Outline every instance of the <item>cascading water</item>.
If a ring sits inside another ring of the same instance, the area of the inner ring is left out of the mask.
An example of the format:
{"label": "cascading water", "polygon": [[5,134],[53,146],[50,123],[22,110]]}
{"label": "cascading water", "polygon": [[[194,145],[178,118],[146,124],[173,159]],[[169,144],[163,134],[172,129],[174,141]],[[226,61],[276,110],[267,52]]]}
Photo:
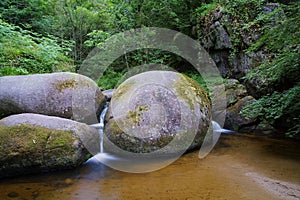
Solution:
{"label": "cascading water", "polygon": [[234,133],[234,131],[226,129],[221,128],[221,127],[216,121],[212,121],[213,131],[214,132],[222,133],[229,134]]}
{"label": "cascading water", "polygon": [[106,103],[103,110],[100,115],[100,127],[99,131],[100,139],[100,153],[103,153],[104,152],[103,143],[104,126],[105,117],[109,106],[109,102],[106,102]]}
{"label": "cascading water", "polygon": [[221,126],[215,121],[211,121],[211,125],[210,129],[207,133],[205,137],[199,152],[199,158],[201,159],[207,156],[207,155],[213,148],[217,142],[221,134],[221,133],[230,134],[234,133],[234,131],[226,129],[221,128]]}
{"label": "cascading water", "polygon": [[103,110],[102,111],[100,115],[100,120],[99,118],[100,123],[91,125],[93,127],[97,129],[99,129],[100,143],[100,153],[103,153],[104,151],[103,143],[104,131],[104,123],[106,114],[109,106],[109,102],[106,102],[106,103]]}
{"label": "cascading water", "polygon": [[97,124],[89,125],[99,130],[100,142],[100,152],[88,160],[87,162],[94,162],[99,163],[99,161],[102,163],[106,163],[111,161],[120,160],[120,158],[114,157],[116,156],[110,154],[104,153],[104,144],[103,146],[104,140],[104,135],[105,117],[109,107],[109,102],[106,102],[106,103],[103,109],[100,114],[100,118],[99,121],[101,121]]}

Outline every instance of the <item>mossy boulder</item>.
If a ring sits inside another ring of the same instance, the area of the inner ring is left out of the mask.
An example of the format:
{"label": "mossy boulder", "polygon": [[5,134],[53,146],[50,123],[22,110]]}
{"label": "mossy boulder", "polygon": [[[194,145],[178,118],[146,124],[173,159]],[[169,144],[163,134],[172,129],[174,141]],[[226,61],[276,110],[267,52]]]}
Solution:
{"label": "mossy boulder", "polygon": [[26,113],[35,113],[61,117],[87,123],[97,123],[97,117],[104,105],[105,101],[105,97],[101,92],[94,81],[87,77],[73,73],[64,72],[62,73],[40,74],[21,76],[10,76],[0,77],[0,118],[2,118],[13,114]]}
{"label": "mossy boulder", "polygon": [[[166,153],[173,153],[182,152],[200,146],[204,138],[210,124],[211,118],[211,107],[210,100],[205,90],[193,80],[179,73],[168,71],[149,71],[131,77],[125,81],[117,88],[112,97],[111,103],[106,118],[105,134],[110,142],[104,145],[115,145],[119,148],[128,152],[139,153],[148,153],[158,151]],[[113,149],[108,146],[103,148],[108,149]]]}
{"label": "mossy boulder", "polygon": [[0,178],[49,171],[54,171],[73,168],[78,166],[84,162],[90,155],[90,153],[95,154],[99,151],[99,135],[97,130],[85,124],[62,118],[33,114],[17,114],[0,120]]}

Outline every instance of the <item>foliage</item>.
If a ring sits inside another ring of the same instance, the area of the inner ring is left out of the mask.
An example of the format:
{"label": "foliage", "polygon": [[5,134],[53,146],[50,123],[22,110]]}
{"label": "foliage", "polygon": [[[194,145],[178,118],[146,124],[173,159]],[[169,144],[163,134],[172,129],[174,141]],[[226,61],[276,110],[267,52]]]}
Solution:
{"label": "foliage", "polygon": [[17,26],[11,25],[5,22],[0,19],[0,75],[15,75],[37,73],[45,73],[49,72],[58,71],[72,70],[73,68],[72,61],[65,55],[68,53],[68,49],[62,47],[57,44],[56,38],[42,37],[36,33],[24,30]]}
{"label": "foliage", "polygon": [[101,76],[97,83],[100,88],[105,90],[115,88],[123,76],[125,74],[121,72],[116,72],[111,69],[109,69],[109,71],[108,69],[102,77]]}
{"label": "foliage", "polygon": [[[276,92],[272,93],[274,94],[267,95],[261,98],[255,102],[246,106],[241,112],[245,116],[248,118],[257,119],[261,121],[266,121],[272,125],[276,125],[276,123],[280,118],[287,117],[287,122],[293,125],[292,126],[289,131],[290,136],[295,135],[300,133],[300,129],[299,125],[300,121],[299,117],[300,113],[300,85],[298,84],[292,88],[283,92],[284,93]],[[282,127],[286,128],[283,125]]]}
{"label": "foliage", "polygon": [[39,22],[43,19],[43,17],[49,13],[49,8],[47,5],[47,1],[45,0],[3,0],[1,1],[0,2],[0,11],[2,19],[9,23],[20,26],[20,27],[36,31],[41,31],[42,27],[41,27]]}
{"label": "foliage", "polygon": [[207,15],[212,11],[218,6],[218,2],[216,0],[211,3],[202,3],[201,6],[195,9],[193,15],[194,15],[193,18],[201,18]]}
{"label": "foliage", "polygon": [[[250,30],[245,28],[247,26],[257,19],[258,17],[262,15],[262,6],[265,2],[265,0],[251,0],[247,1],[243,0],[235,0],[231,1],[221,0],[221,4],[225,11],[228,16],[228,21],[224,22],[230,27],[228,31],[230,35],[230,39],[232,44],[231,58],[234,58],[237,53],[242,50],[245,49],[245,45],[242,40],[242,34],[246,34]],[[250,27],[252,31],[260,29],[260,24],[256,24]]]}
{"label": "foliage", "polygon": [[260,39],[248,49],[249,52],[253,51],[262,50],[267,51],[270,56],[268,61],[255,68],[245,77],[246,81],[256,82],[259,86],[257,92],[260,93],[267,93],[267,95],[263,97],[253,104],[247,107],[242,113],[249,118],[257,118],[271,122],[276,127],[283,128],[287,128],[290,130],[287,134],[294,135],[300,133],[299,120],[300,108],[299,101],[300,87],[299,83],[300,69],[300,17],[299,13],[300,7],[300,3],[299,2],[288,6],[283,6],[286,18],[278,23],[278,25],[268,29],[264,29],[264,33]]}
{"label": "foliage", "polygon": [[110,8],[111,18],[110,25],[116,32],[128,30],[134,28],[139,28],[144,26],[149,27],[160,27],[169,28],[174,30],[178,30],[186,34],[190,35],[192,25],[190,20],[192,13],[194,9],[201,5],[202,1],[188,0],[167,0],[169,1],[162,0],[152,1],[138,0],[126,1],[118,0],[114,0],[112,6],[111,10]]}

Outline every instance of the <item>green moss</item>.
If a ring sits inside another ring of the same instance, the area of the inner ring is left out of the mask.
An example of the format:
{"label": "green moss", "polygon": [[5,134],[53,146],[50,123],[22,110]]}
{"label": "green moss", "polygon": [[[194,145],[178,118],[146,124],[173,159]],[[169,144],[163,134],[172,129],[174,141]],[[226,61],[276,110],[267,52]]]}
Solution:
{"label": "green moss", "polygon": [[110,127],[110,133],[115,134],[122,134],[123,132],[119,127],[117,123],[114,119],[112,119],[109,121],[109,125],[105,126],[108,127]]}
{"label": "green moss", "polygon": [[62,131],[64,132],[58,131],[51,131],[49,138],[48,138],[46,147],[50,149],[61,148],[65,150],[72,150],[73,148],[74,137],[72,136],[72,132],[70,131]]}
{"label": "green moss", "polygon": [[113,98],[116,100],[120,99],[125,93],[131,89],[134,83],[133,81],[129,82],[127,81],[126,83],[122,83],[117,89],[115,93],[114,91]]}
{"label": "green moss", "polygon": [[55,84],[55,88],[60,92],[61,92],[65,89],[70,88],[75,89],[78,84],[79,83],[75,80],[73,79],[69,79],[71,80],[59,81],[59,82]]}
{"label": "green moss", "polygon": [[148,111],[149,109],[147,105],[139,106],[141,105],[137,106],[135,111],[129,111],[126,117],[127,119],[131,120],[134,124],[139,125],[144,111]]}
{"label": "green moss", "polygon": [[55,130],[49,129],[42,127],[38,127],[30,125],[22,124],[22,125],[10,127],[4,126],[0,126],[0,159],[8,158],[23,154],[33,158],[36,157],[42,157],[46,150],[52,150],[50,149],[60,148],[60,153],[71,153],[68,151],[72,150],[74,140],[70,131]]}
{"label": "green moss", "polygon": [[182,74],[181,74],[177,81],[173,84],[175,85],[173,86],[176,91],[181,99],[183,100],[190,106],[191,110],[194,110],[195,108],[195,104],[197,103],[201,105],[203,107],[205,106],[205,102],[207,102],[208,105],[209,103],[209,98],[206,92],[197,82],[190,78]]}

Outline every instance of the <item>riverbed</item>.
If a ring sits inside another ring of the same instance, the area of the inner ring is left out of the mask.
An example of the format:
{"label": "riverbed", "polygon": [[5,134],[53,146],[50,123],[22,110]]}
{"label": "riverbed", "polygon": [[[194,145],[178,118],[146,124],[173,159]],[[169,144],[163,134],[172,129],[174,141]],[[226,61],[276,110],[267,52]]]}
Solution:
{"label": "riverbed", "polygon": [[300,142],[295,141],[278,139],[266,136],[235,134],[237,135],[222,135],[212,152],[203,159],[198,159],[198,151],[186,154],[170,165],[157,171],[141,174],[134,174],[117,171],[103,165],[90,162],[78,169],[55,173],[39,175],[34,175],[10,179],[0,180],[0,200],[10,199],[27,200],[35,199],[44,200],[61,200],[134,199],[165,199],[226,200],[253,200],[278,199],[293,200],[300,199]]}

